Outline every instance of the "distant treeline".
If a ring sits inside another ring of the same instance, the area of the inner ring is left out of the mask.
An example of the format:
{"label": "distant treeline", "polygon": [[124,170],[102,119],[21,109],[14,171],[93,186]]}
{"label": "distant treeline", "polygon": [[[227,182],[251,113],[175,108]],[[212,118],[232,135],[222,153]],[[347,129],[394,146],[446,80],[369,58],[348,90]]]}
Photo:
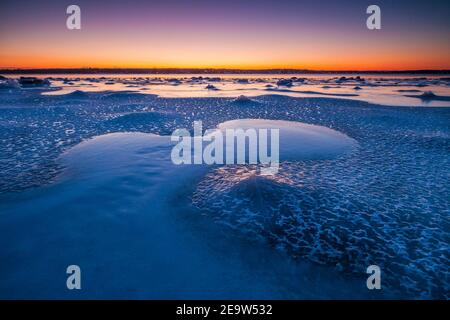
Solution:
{"label": "distant treeline", "polygon": [[450,74],[450,70],[404,70],[400,71],[396,70],[386,71],[353,71],[349,70],[335,71],[306,70],[300,69],[241,69],[219,69],[207,68],[203,69],[187,68],[65,68],[43,69],[17,69],[10,68],[6,69],[0,69],[0,74]]}

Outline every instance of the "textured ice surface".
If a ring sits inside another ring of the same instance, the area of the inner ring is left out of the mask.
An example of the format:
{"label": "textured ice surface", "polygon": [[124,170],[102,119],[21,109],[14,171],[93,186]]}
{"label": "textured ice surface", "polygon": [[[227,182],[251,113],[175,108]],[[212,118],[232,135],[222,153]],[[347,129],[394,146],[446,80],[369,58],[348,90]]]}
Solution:
{"label": "textured ice surface", "polygon": [[[335,270],[339,274],[364,281],[366,266],[377,263],[382,269],[383,292],[401,297],[447,298],[450,287],[448,268],[449,262],[450,108],[435,108],[385,107],[357,101],[322,98],[295,98],[278,95],[255,96],[250,99],[222,98],[166,98],[127,92],[80,92],[65,96],[39,95],[39,89],[0,92],[0,212],[1,241],[6,244],[2,250],[2,277],[7,277],[25,261],[28,267],[41,258],[43,248],[56,255],[74,243],[61,241],[75,234],[69,221],[63,221],[60,213],[69,210],[71,217],[83,217],[76,221],[77,238],[84,247],[94,250],[100,269],[110,266],[101,254],[117,244],[107,241],[96,244],[94,236],[88,237],[82,230],[88,229],[90,235],[100,231],[88,219],[99,219],[100,212],[118,223],[112,230],[128,241],[137,240],[144,231],[135,232],[126,221],[127,206],[136,199],[130,198],[121,204],[120,192],[138,196],[142,200],[133,212],[138,213],[147,208],[150,195],[145,192],[146,177],[158,177],[164,170],[150,170],[146,175],[120,179],[102,189],[92,185],[80,196],[78,188],[69,192],[59,191],[69,199],[60,207],[58,193],[50,201],[30,202],[27,194],[58,186],[50,183],[60,174],[66,173],[56,159],[66,150],[88,138],[114,132],[144,132],[167,135],[177,128],[191,127],[194,120],[202,120],[204,129],[210,129],[229,120],[252,118],[294,121],[323,126],[341,132],[358,142],[358,149],[329,160],[302,160],[281,163],[279,174],[271,178],[254,175],[253,167],[229,167],[215,168],[197,182],[188,182],[194,189],[191,193],[179,195],[177,201],[189,196],[198,210],[179,209],[231,236],[240,236],[248,242],[261,241],[275,252],[279,249],[293,258]],[[43,247],[26,249],[28,241],[44,236]],[[308,296],[314,289],[311,285],[307,291],[292,293],[292,297]],[[12,290],[2,278],[2,297]],[[54,238],[44,238],[49,234],[51,220],[58,224],[52,227]],[[98,209],[99,198],[106,206],[105,211]],[[131,279],[130,290],[140,285]],[[30,230],[33,225],[40,226],[40,230]],[[62,265],[72,263],[68,256]],[[135,243],[131,243],[135,251],[140,247]],[[268,256],[266,252],[254,261]],[[309,296],[320,297],[320,292]],[[11,223],[16,219],[24,223]],[[341,293],[339,297],[352,296]],[[36,211],[43,215],[36,218]],[[49,264],[42,264],[43,271]],[[21,297],[20,288],[15,292]]]}
{"label": "textured ice surface", "polygon": [[382,186],[361,187],[361,183],[349,176],[344,176],[348,181],[341,181],[346,169],[341,167],[339,176],[330,171],[330,163],[308,164],[283,163],[277,176],[259,176],[255,168],[229,167],[217,169],[205,177],[194,194],[193,202],[216,222],[245,237],[262,241],[297,258],[305,258],[318,264],[334,266],[340,271],[361,274],[368,265],[377,264],[382,268],[384,288],[389,292],[397,291],[411,297],[445,297],[448,292],[448,260],[449,256],[448,237],[448,208],[443,204],[431,205],[427,202],[442,202],[445,195],[423,196],[413,201],[396,189],[397,180],[390,187]]}

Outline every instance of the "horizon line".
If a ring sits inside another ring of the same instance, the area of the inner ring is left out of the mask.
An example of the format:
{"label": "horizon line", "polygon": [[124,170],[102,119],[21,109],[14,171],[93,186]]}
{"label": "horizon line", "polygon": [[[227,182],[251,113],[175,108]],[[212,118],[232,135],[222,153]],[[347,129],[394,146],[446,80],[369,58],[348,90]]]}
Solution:
{"label": "horizon line", "polygon": [[0,67],[0,73],[11,74],[42,73],[85,73],[89,74],[102,73],[177,73],[181,74],[218,73],[216,74],[225,73],[304,73],[318,74],[323,73],[363,73],[367,74],[374,73],[416,73],[420,74],[427,73],[437,73],[441,74],[450,73],[450,69],[417,69],[395,70],[323,70],[307,69],[285,68],[256,68],[252,69],[230,68],[122,68],[120,67],[116,68],[112,67],[104,68],[94,67],[60,68],[27,68],[5,67]]}

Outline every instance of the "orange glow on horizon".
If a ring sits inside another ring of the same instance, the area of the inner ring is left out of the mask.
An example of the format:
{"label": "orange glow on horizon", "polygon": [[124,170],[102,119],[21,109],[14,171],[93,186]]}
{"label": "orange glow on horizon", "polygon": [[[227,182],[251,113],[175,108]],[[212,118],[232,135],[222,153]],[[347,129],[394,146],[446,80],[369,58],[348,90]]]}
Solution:
{"label": "orange glow on horizon", "polygon": [[260,38],[204,36],[194,39],[178,37],[177,42],[160,34],[151,40],[143,42],[139,35],[131,34],[127,38],[93,32],[86,34],[55,35],[56,39],[38,37],[34,34],[28,34],[26,39],[6,38],[0,54],[0,68],[17,68],[21,69],[40,68],[44,69],[59,68],[165,68],[258,69],[299,69],[333,71],[345,70],[366,71],[438,69],[450,69],[450,44],[436,39],[428,39],[426,43],[414,41],[413,36],[400,43],[396,37],[379,36],[374,38],[356,37],[345,39],[329,36],[318,39],[306,38],[302,41],[292,41],[290,37],[276,38],[276,43],[268,34],[269,40]]}
{"label": "orange glow on horizon", "polygon": [[18,46],[4,47],[0,55],[0,68],[14,68],[23,69],[40,68],[44,69],[59,68],[180,68],[243,69],[299,69],[333,71],[346,70],[365,71],[402,70],[419,70],[423,69],[434,70],[450,69],[450,59],[447,50],[434,51],[412,48],[401,48],[386,46],[371,50],[370,46],[366,48],[351,48],[343,44],[339,44],[332,50],[326,46],[312,46],[306,50],[300,46],[294,46],[285,50],[265,50],[262,46],[255,48],[238,47],[234,50],[212,44],[201,47],[214,49],[204,51],[194,46],[172,45],[157,50],[144,45],[138,48],[128,47],[120,47],[114,43],[96,44],[88,43],[76,50],[70,49],[67,45],[30,50],[29,46],[22,45]]}
{"label": "orange glow on horizon", "polygon": [[365,61],[356,57],[345,59],[336,59],[336,61],[325,61],[311,60],[300,63],[293,61],[286,61],[285,63],[269,62],[226,61],[222,63],[214,61],[184,61],[158,61],[158,63],[154,63],[142,61],[132,61],[116,59],[93,59],[83,59],[83,57],[67,59],[47,56],[43,56],[35,59],[26,56],[10,58],[0,53],[0,68],[29,69],[53,69],[64,68],[68,69],[89,68],[125,68],[188,69],[228,69],[251,70],[288,69],[335,71],[345,70],[364,71],[415,70],[450,70],[450,64],[446,58],[439,60],[434,59],[432,64],[424,58],[421,59],[413,58],[408,59],[404,58],[400,60],[386,57]]}

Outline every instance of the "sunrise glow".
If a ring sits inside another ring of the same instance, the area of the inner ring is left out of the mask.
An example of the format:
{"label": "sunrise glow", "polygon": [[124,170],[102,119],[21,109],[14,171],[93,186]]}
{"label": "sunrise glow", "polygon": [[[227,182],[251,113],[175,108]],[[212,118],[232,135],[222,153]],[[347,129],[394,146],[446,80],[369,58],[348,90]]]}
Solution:
{"label": "sunrise glow", "polygon": [[67,2],[63,1],[18,1],[1,5],[0,18],[0,34],[2,41],[0,68],[83,68],[87,67],[108,68],[230,68],[253,69],[287,68],[321,70],[400,70],[423,69],[450,69],[449,23],[445,11],[435,10],[431,13],[424,10],[424,4],[411,2],[411,9],[387,1],[383,6],[383,28],[372,32],[365,27],[365,4],[322,2],[320,6],[311,1],[306,4],[287,0],[283,5],[270,1],[235,1],[213,4],[206,1],[195,1],[189,4],[175,1],[127,1],[126,5],[117,1],[102,2],[78,1],[82,15],[82,30],[69,30],[65,27]]}

